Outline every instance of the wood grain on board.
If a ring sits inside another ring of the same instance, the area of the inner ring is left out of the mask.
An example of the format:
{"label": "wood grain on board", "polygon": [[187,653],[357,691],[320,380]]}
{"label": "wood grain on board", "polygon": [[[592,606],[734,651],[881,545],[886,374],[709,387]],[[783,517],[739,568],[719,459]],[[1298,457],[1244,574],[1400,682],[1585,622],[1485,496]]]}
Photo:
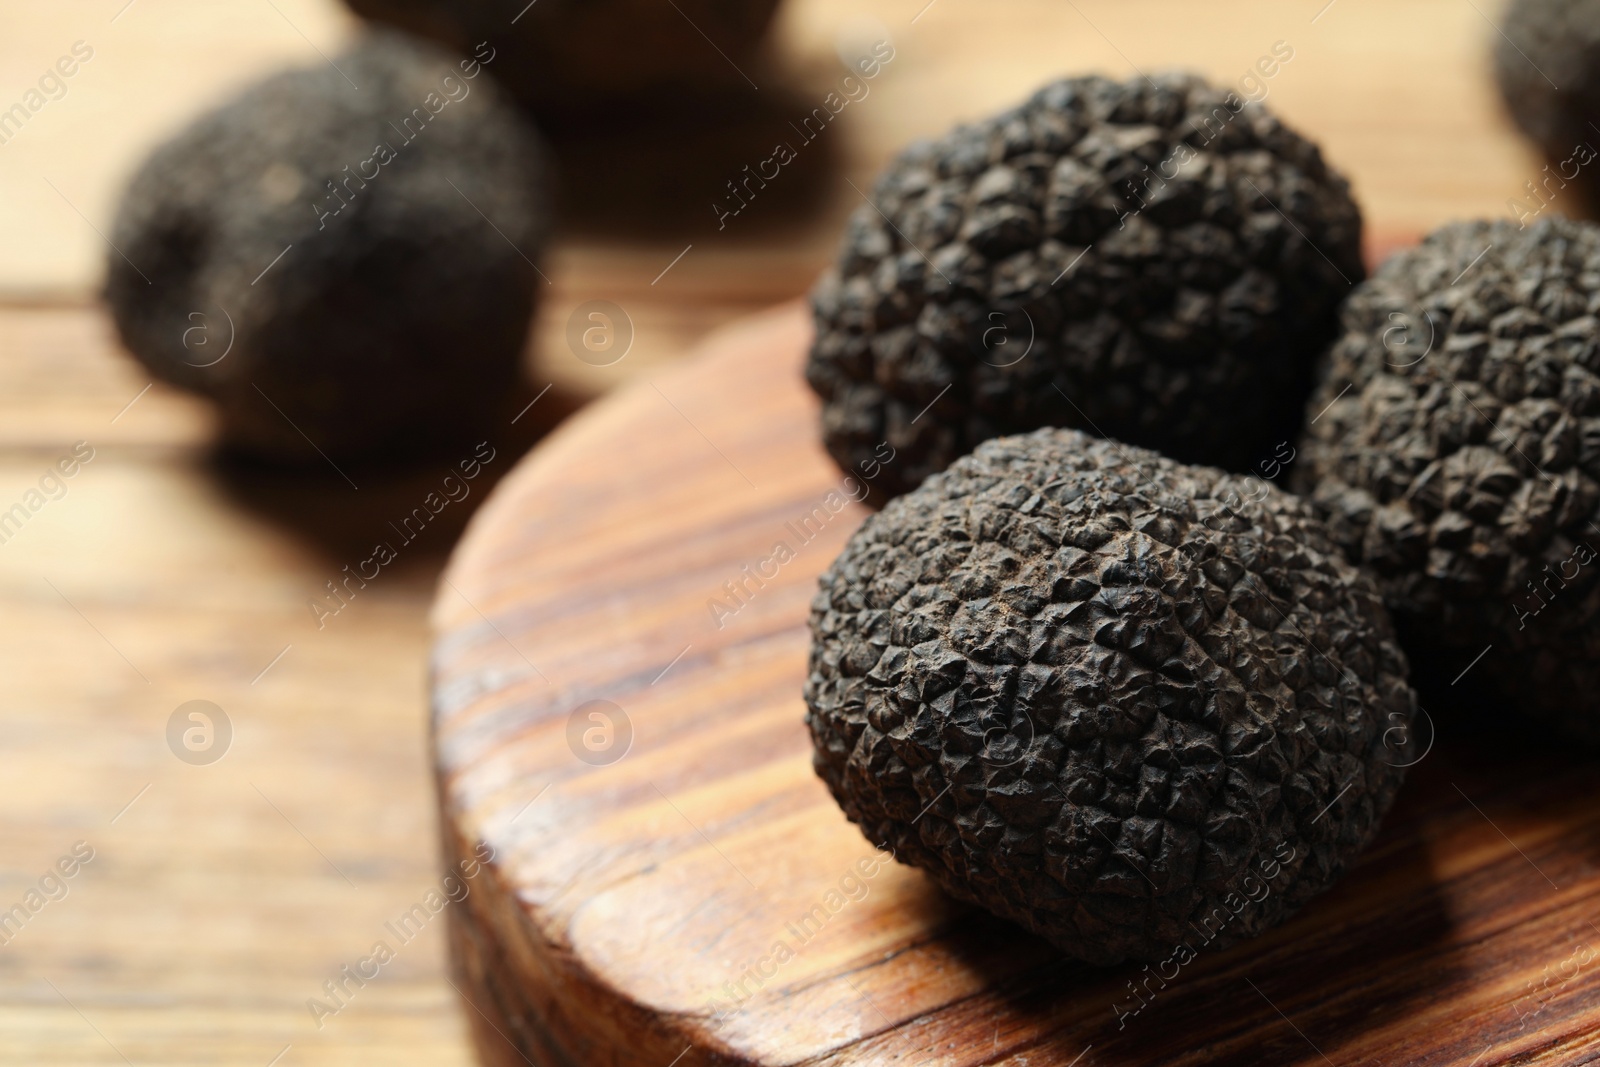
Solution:
{"label": "wood grain on board", "polygon": [[[516,469],[474,520],[448,569],[434,609],[434,742],[447,858],[494,853],[492,868],[450,925],[457,973],[482,1056],[490,1064],[810,1064],[1031,1065],[1426,1063],[1431,1065],[1580,1064],[1600,1054],[1600,930],[1592,923],[1600,880],[1600,812],[1591,801],[1600,766],[1532,736],[1477,736],[1434,707],[1440,740],[1416,768],[1381,836],[1342,883],[1269,935],[1221,954],[1204,954],[1168,982],[1134,964],[1103,970],[1065,963],[1040,940],[944,897],[917,870],[878,860],[811,771],[800,693],[808,644],[806,614],[816,578],[866,514],[816,440],[816,405],[799,374],[810,325],[792,304],[724,333],[689,365],[627,389],[580,414]],[[767,561],[782,542],[794,556],[775,573]]]}

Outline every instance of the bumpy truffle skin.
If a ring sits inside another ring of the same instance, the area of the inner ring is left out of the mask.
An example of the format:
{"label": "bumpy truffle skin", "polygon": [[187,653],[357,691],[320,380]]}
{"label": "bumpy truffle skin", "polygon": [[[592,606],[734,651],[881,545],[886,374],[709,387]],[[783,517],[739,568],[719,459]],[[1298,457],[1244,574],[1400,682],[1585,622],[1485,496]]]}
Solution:
{"label": "bumpy truffle skin", "polygon": [[1298,482],[1328,514],[1335,534],[1352,557],[1374,570],[1401,631],[1420,661],[1422,647],[1454,650],[1461,667],[1488,649],[1469,677],[1474,688],[1490,685],[1518,706],[1554,721],[1581,738],[1600,743],[1600,567],[1597,563],[1600,457],[1600,227],[1551,217],[1520,230],[1512,221],[1455,223],[1434,232],[1419,247],[1392,256],[1352,297],[1344,310],[1344,329],[1309,410],[1319,412],[1299,450]]}
{"label": "bumpy truffle skin", "polygon": [[905,151],[851,218],[839,261],[812,293],[817,332],[806,375],[823,402],[823,440],[841,466],[855,469],[885,439],[900,453],[884,484],[904,492],[990,436],[1067,425],[1149,447],[1184,460],[1244,470],[1297,430],[1316,355],[1335,335],[1337,303],[1362,276],[1360,216],[1344,180],[1324,163],[1317,147],[1286,128],[1264,108],[1187,76],[1119,84],[1096,76],[1056,82],[1012,110]]}
{"label": "bumpy truffle skin", "polygon": [[[1600,136],[1590,124],[1600,112],[1600,0],[1513,0],[1504,15],[1500,35],[1496,37],[1494,57],[1497,79],[1504,101],[1518,125],[1554,161],[1565,162],[1553,185],[1543,187],[1544,175],[1536,179],[1541,197],[1548,197],[1593,161]],[[1590,190],[1600,184],[1592,172],[1582,176]]]}
{"label": "bumpy truffle skin", "polygon": [[346,0],[348,6],[364,17],[390,23],[466,52],[484,42],[498,54],[490,69],[542,123],[561,125],[573,117],[593,114],[624,100],[647,104],[652,93],[727,88],[750,91],[739,63],[747,65],[766,33],[780,0],[676,0],[676,4],[647,0],[543,0],[531,5],[525,0]]}
{"label": "bumpy truffle skin", "polygon": [[480,428],[516,383],[539,280],[534,264],[547,229],[541,149],[534,134],[486,77],[466,78],[458,58],[391,31],[381,31],[327,62],[270,76],[155,150],[124,195],[113,236],[106,293],[124,344],[159,378],[208,396],[220,406],[224,438],[237,449],[274,460],[320,462],[319,449],[334,459],[360,453],[440,447]]}
{"label": "bumpy truffle skin", "polygon": [[1409,733],[1415,702],[1386,613],[1371,582],[1343,559],[1307,503],[1275,489],[1065,429],[992,440],[867,520],[823,579],[812,608],[813,644],[805,692],[816,770],[867,838],[927,872],[945,889],[1045,936],[1073,957],[1104,965],[1127,959],[1156,961],[1260,934],[1330,885],[1375,832],[1417,748]]}

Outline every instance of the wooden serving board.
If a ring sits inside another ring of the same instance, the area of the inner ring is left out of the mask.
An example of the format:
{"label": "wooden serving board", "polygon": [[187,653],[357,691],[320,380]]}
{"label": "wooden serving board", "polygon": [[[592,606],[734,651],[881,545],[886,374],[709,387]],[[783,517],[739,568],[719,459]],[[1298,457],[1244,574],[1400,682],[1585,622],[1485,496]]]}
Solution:
{"label": "wooden serving board", "polygon": [[[915,869],[879,860],[812,773],[800,691],[808,646],[806,615],[815,580],[869,510],[845,499],[841,475],[817,444],[815,403],[799,376],[809,329],[802,307],[790,304],[722,334],[693,363],[627,389],[580,414],[517,468],[475,518],[441,585],[434,616],[433,728],[446,864],[494,850],[463,904],[450,909],[456,978],[486,1064],[693,1066],[708,1064],[1126,1065],[1141,1064],[1501,1065],[1591,1063],[1600,1057],[1600,768],[1526,731],[1472,728],[1444,707],[1429,708],[1440,737],[1413,772],[1379,839],[1341,884],[1262,939],[1197,959],[1166,981],[1133,964],[1105,970],[1066,963],[1042,941],[943,896]],[[780,542],[795,552],[783,566],[770,563]]]}

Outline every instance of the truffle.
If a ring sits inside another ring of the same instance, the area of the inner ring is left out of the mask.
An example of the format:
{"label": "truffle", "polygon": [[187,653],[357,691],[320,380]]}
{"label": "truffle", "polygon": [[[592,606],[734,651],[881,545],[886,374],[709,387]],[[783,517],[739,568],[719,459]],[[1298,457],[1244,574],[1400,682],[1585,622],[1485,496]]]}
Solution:
{"label": "truffle", "polygon": [[534,263],[547,230],[541,147],[523,119],[467,61],[383,30],[327,62],[274,75],[183,130],[146,160],[125,193],[114,230],[105,292],[124,344],[156,377],[213,398],[220,409],[224,440],[235,449],[286,462],[441,446],[480,428],[517,382],[539,280]]}
{"label": "truffle", "polygon": [[1450,223],[1389,260],[1349,299],[1343,314],[1344,334],[1331,351],[1293,477],[1327,514],[1333,532],[1352,558],[1373,570],[1415,662],[1428,652],[1450,656],[1450,676],[1469,667],[1471,688],[1488,687],[1590,741],[1600,742],[1600,533],[1595,522],[1600,484],[1600,227],[1551,217],[1522,229],[1510,221]]}
{"label": "truffle", "polygon": [[1574,179],[1591,202],[1600,182],[1592,167],[1600,135],[1593,123],[1600,114],[1600,0],[1514,0],[1506,10],[1495,45],[1494,64],[1501,93],[1515,122],[1552,162],[1545,172],[1532,178],[1511,207],[1521,219],[1538,212]]}
{"label": "truffle", "polygon": [[654,104],[664,91],[674,96],[733,88],[742,94],[751,90],[739,68],[752,62],[778,7],[778,0],[544,0],[532,5],[525,0],[345,0],[350,8],[364,17],[396,25],[465,52],[483,45],[497,55],[490,69],[541,124],[555,127],[613,110],[617,103]]}
{"label": "truffle", "polygon": [[1157,449],[1179,459],[1242,469],[1297,430],[1316,355],[1335,336],[1337,303],[1362,276],[1360,216],[1343,179],[1325,164],[1317,147],[1285,127],[1265,109],[1186,75],[1122,84],[1094,76],[1052,83],[1016,108],[909,149],[892,164],[851,219],[838,262],[812,293],[817,332],[806,373],[823,402],[823,442],[842,466],[853,469],[886,440],[900,456],[884,484],[904,492],[990,436],[1065,425]]}
{"label": "truffle", "polygon": [[805,691],[816,771],[867,838],[926,871],[942,887],[1048,938],[1071,956],[1094,963],[1167,959],[1262,933],[1330,885],[1375,832],[1418,748],[1408,733],[1416,702],[1387,616],[1372,581],[1343,559],[1308,503],[1264,484],[1065,429],[991,440],[867,520],[822,579],[811,611],[813,642]]}

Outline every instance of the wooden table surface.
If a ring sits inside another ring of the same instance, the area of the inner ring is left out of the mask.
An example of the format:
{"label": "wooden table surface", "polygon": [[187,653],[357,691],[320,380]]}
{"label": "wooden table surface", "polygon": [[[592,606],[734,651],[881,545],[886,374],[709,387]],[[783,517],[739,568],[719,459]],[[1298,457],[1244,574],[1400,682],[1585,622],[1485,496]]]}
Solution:
{"label": "wooden table surface", "polygon": [[[439,880],[432,788],[425,752],[426,610],[445,556],[469,509],[528,442],[508,439],[465,505],[455,506],[321,629],[307,604],[436,484],[439,470],[398,477],[356,471],[357,491],[334,475],[278,476],[217,466],[205,407],[157,386],[121,353],[93,297],[118,184],[148,147],[241,80],[335,47],[350,26],[330,0],[86,0],[69,5],[9,4],[0,52],[0,104],[9,105],[76,39],[92,41],[98,57],[0,153],[0,512],[27,496],[80,440],[94,456],[0,546],[0,666],[8,683],[0,702],[0,913],[22,903],[80,840],[94,855],[0,947],[0,1064],[129,1063],[442,1064],[471,1062],[465,1019],[443,969],[442,922],[429,923],[335,1014],[316,1017],[306,1003],[362,958]],[[547,424],[575,403],[675,361],[709,329],[802,291],[830,254],[840,221],[877,165],[909,140],[1016,99],[1052,75],[1090,69],[1118,75],[1182,65],[1231,82],[1280,39],[1296,56],[1270,83],[1269,105],[1316,139],[1353,180],[1374,232],[1413,234],[1452,216],[1498,214],[1540,165],[1505,126],[1486,76],[1492,6],[1463,0],[1219,2],[1096,0],[791,0],[780,25],[781,54],[801,97],[819,100],[843,73],[833,53],[839,38],[889,32],[898,52],[869,97],[840,118],[833,169],[815,177],[822,206],[804,217],[756,208],[719,234],[708,195],[636,239],[619,232],[600,204],[568,220],[545,268],[551,279],[530,348],[530,379],[558,385],[536,409]],[[579,362],[561,339],[571,311],[591,298],[624,306],[638,330],[629,357],[606,369]],[[220,705],[234,728],[226,757],[206,767],[180,762],[166,742],[169,717],[192,699]]]}

